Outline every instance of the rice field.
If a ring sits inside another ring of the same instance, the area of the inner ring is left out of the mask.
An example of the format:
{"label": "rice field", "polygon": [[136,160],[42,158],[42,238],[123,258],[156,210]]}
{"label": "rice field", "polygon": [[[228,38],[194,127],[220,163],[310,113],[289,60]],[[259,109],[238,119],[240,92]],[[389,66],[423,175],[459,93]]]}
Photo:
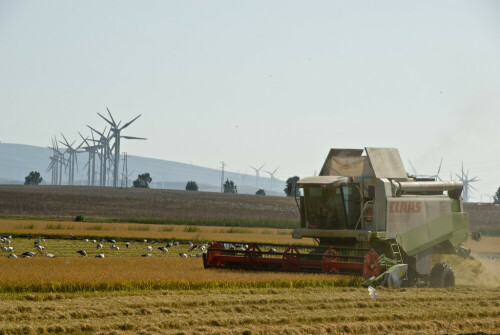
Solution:
{"label": "rice field", "polygon": [[[291,237],[292,229],[260,228],[236,227],[204,226],[180,225],[152,224],[119,223],[85,222],[40,220],[26,220],[4,219],[0,218],[0,235],[9,235],[27,237],[50,236],[68,239],[73,236],[79,239],[92,238],[104,238],[125,240],[140,240],[144,239],[167,240],[175,239],[182,241],[195,240],[204,241],[221,240],[262,242],[267,243],[287,243],[298,242]],[[304,239],[300,243],[312,243],[310,239]]]}

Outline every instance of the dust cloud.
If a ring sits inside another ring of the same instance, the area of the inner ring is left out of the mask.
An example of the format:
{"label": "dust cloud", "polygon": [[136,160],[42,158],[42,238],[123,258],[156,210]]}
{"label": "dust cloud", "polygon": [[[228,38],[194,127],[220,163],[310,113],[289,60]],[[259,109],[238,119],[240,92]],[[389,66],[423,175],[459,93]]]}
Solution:
{"label": "dust cloud", "polygon": [[448,264],[453,268],[455,275],[456,285],[484,287],[500,287],[500,258],[487,257],[473,253],[471,257],[465,259],[457,255],[435,255],[433,258],[433,263],[444,262]]}

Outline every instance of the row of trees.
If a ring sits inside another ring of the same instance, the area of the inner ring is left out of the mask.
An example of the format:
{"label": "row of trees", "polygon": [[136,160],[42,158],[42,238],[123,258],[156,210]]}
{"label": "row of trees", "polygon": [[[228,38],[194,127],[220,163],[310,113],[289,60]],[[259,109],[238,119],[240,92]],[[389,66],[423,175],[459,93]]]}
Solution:
{"label": "row of trees", "polygon": [[[138,175],[137,179],[133,181],[133,187],[138,188],[149,188],[149,184],[152,182],[152,178],[149,173],[145,173]],[[41,183],[43,179],[38,171],[31,171],[28,176],[25,177],[25,185],[37,185]],[[296,184],[299,179],[298,175],[287,179],[287,186],[284,190],[287,196],[294,196],[296,189]],[[231,180],[227,179],[223,186],[224,193],[231,193],[235,194],[238,193],[237,189],[237,185]],[[185,189],[189,191],[198,191],[198,186],[196,182],[192,180],[187,182]],[[263,189],[259,189],[256,193],[256,195],[265,195],[265,191]],[[500,193],[500,187],[499,190]]]}

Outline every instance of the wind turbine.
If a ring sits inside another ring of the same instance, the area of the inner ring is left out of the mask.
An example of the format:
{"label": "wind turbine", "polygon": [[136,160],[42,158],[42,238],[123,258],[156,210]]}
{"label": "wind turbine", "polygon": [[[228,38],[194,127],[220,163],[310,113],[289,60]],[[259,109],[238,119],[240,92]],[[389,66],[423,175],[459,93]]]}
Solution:
{"label": "wind turbine", "polygon": [[63,135],[64,142],[59,141],[61,142],[60,143],[66,146],[67,148],[65,152],[69,152],[69,175],[68,184],[70,185],[74,185],[74,181],[75,163],[78,171],[78,167],[77,154],[82,152],[84,151],[78,151],[78,149],[82,146],[84,142],[82,140],[82,142],[77,148],[73,148],[75,141],[73,141],[71,145],[69,143],[63,134],[61,133],[62,137]]}
{"label": "wind turbine", "polygon": [[[97,152],[101,147],[101,145],[91,145],[83,135],[79,132],[78,132],[81,137],[83,140],[87,145],[87,146],[82,148],[89,153],[89,159],[87,164],[86,164],[88,172],[88,181],[87,185],[90,186],[94,186],[95,184],[95,157]],[[91,131],[92,133],[92,141],[95,142],[93,131]]]}
{"label": "wind turbine", "polygon": [[463,200],[464,202],[468,202],[470,193],[473,193],[469,190],[472,189],[476,191],[478,191],[471,184],[470,186],[471,183],[479,181],[480,180],[476,177],[469,179],[468,174],[469,174],[469,170],[468,169],[466,174],[464,171],[463,166],[463,161],[462,164],[462,172],[461,176],[457,174],[456,175],[463,184]]}
{"label": "wind turbine", "polygon": [[120,128],[120,123],[116,124],[116,123],[109,110],[109,108],[107,108],[108,113],[111,119],[111,122],[99,113],[97,113],[98,115],[111,125],[111,131],[113,132],[113,136],[115,140],[114,145],[114,169],[113,178],[114,176],[113,185],[114,187],[118,187],[118,179],[120,156],[120,138],[131,139],[135,139],[146,140],[146,138],[135,137],[129,136],[123,136],[120,134],[122,130],[129,126],[132,123],[139,118],[142,114],[139,115],[130,121],[125,124]]}
{"label": "wind turbine", "polygon": [[108,167],[108,158],[111,158],[110,148],[109,146],[111,139],[110,134],[111,130],[108,131],[108,136],[104,135],[106,131],[106,126],[102,133],[91,127],[87,125],[90,129],[100,135],[100,140],[94,140],[94,142],[98,142],[100,147],[101,153],[97,152],[100,159],[100,186],[107,186],[106,180]]}
{"label": "wind turbine", "polygon": [[273,185],[272,187],[273,183],[274,175],[279,168],[279,165],[273,172],[265,171],[265,172],[269,174],[271,178],[271,192],[273,189]]}
{"label": "wind turbine", "polygon": [[441,168],[443,160],[443,159],[442,157],[436,174],[434,175],[429,176],[427,177],[433,178],[437,181],[442,181],[442,180],[439,176],[439,175]]}
{"label": "wind turbine", "polygon": [[256,187],[258,187],[257,185],[258,177],[260,177],[259,171],[266,165],[264,164],[258,169],[252,166],[250,166],[254,171],[255,169],[256,175]]}
{"label": "wind turbine", "polygon": [[410,160],[408,160],[408,161],[413,172],[413,177],[418,178],[432,178],[437,181],[442,181],[442,180],[439,175],[441,168],[443,160],[443,158],[442,157],[436,174],[434,175],[419,175]]}
{"label": "wind turbine", "polygon": [[51,161],[47,169],[47,171],[51,170],[52,174],[52,178],[51,183],[53,185],[61,185],[60,179],[60,175],[62,178],[62,167],[64,163],[65,165],[64,159],[64,155],[60,151],[58,147],[56,137],[52,137],[52,147],[47,147],[53,151],[53,155],[49,157]]}

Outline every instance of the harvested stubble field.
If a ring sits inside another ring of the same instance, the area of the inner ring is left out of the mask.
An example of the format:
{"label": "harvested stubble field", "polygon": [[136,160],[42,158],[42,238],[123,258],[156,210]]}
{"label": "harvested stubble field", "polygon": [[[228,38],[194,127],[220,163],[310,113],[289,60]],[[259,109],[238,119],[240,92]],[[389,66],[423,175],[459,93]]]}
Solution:
{"label": "harvested stubble field", "polygon": [[113,292],[86,295],[64,294],[33,294],[25,293],[13,294],[7,299],[0,300],[0,334],[83,334],[199,334],[203,333],[220,334],[427,334],[496,334],[500,328],[500,291],[496,289],[473,289],[469,288],[443,289],[402,289],[398,290],[380,289],[377,301],[370,299],[366,290],[361,288],[307,288],[297,289],[285,288],[252,288],[197,290],[148,290],[131,293]]}

